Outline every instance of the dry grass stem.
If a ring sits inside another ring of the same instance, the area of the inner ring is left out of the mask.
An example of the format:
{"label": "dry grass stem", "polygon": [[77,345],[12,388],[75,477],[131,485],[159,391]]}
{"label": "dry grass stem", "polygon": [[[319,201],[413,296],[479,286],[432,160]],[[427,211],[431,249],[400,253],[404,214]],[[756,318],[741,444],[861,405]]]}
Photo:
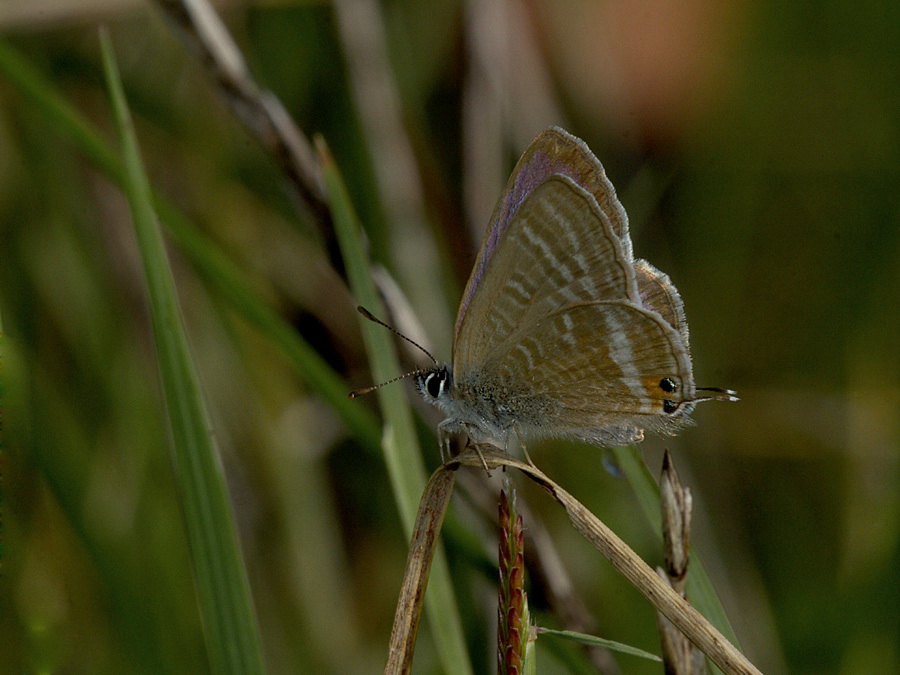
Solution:
{"label": "dry grass stem", "polygon": [[249,70],[243,57],[215,10],[207,0],[157,0],[158,4],[179,30],[176,31],[187,45],[199,58],[234,114],[257,139],[265,150],[278,164],[289,180],[300,203],[312,216],[323,238],[332,264],[336,270],[343,271],[343,266],[336,244],[329,211],[326,203],[324,181],[309,140],[297,127],[279,99],[274,94],[259,87]]}
{"label": "dry grass stem", "polygon": [[[526,534],[526,545],[532,553],[529,557],[529,566],[533,573],[531,579],[533,587],[539,585],[546,596],[554,615],[568,631],[585,634],[595,634],[598,623],[585,604],[582,596],[577,590],[552,539],[540,519],[529,510],[527,503],[523,502],[518,508],[528,523]],[[607,648],[595,645],[579,644],[600,674],[605,675],[617,675],[620,671],[613,654]]]}
{"label": "dry grass stem", "polygon": [[457,465],[449,467],[445,465],[433,474],[423,493],[416,518],[405,571],[391,635],[388,658],[384,671],[385,675],[395,675],[410,672],[416,638],[421,618],[424,597],[431,565],[443,520],[455,482]]}
{"label": "dry grass stem", "polygon": [[[633,550],[572,496],[538,469],[490,446],[482,446],[481,455],[490,467],[509,466],[519,469],[549,493],[565,508],[574,527],[604,555],[616,569],[683,633],[725,672],[746,675],[760,675],[760,671],[751,663],[704,617],[663,581]],[[482,460],[474,451],[467,451],[438,471],[447,470],[457,464],[482,467]]]}
{"label": "dry grass stem", "polygon": [[[540,594],[548,602],[551,612],[558,620],[563,628],[574,633],[587,634],[596,634],[598,623],[586,605],[582,594],[576,588],[560,555],[539,514],[534,512],[525,499],[517,502],[517,507],[527,525],[525,532],[525,546],[529,553],[527,564],[530,575],[531,588],[539,589]],[[493,525],[496,506],[492,498],[497,486],[481,471],[461,475],[456,494],[468,504],[489,527]],[[612,652],[604,646],[579,643],[598,672],[603,675],[618,675],[619,669]]]}
{"label": "dry grass stem", "polygon": [[[681,484],[670,455],[666,450],[660,482],[663,539],[665,552],[665,569],[657,568],[658,575],[681,597],[687,599],[686,586],[690,547],[690,536],[692,501],[690,490]],[[663,656],[666,672],[672,675],[702,675],[706,670],[702,653],[662,614],[658,612],[658,622]]]}
{"label": "dry grass stem", "polygon": [[360,116],[371,157],[381,203],[391,232],[390,246],[396,275],[410,294],[412,304],[418,308],[424,322],[437,334],[449,335],[451,326],[440,304],[444,294],[435,274],[429,273],[440,268],[434,240],[429,230],[420,167],[405,125],[402,101],[388,51],[387,32],[381,6],[374,0],[336,0],[332,3],[338,30],[346,60],[351,92]]}
{"label": "dry grass stem", "polygon": [[670,622],[726,673],[742,675],[761,675],[760,671],[751,663],[704,617],[666,583],[625,543],[572,496],[533,465],[527,464],[491,446],[483,445],[477,451],[469,449],[437,469],[429,481],[421,500],[393,628],[386,674],[407,673],[410,669],[430,563],[436,540],[449,500],[459,466],[469,466],[483,472],[485,462],[491,469],[503,466],[517,468],[548,492],[565,508],[574,527],[608,559],[615,569],[625,576]]}

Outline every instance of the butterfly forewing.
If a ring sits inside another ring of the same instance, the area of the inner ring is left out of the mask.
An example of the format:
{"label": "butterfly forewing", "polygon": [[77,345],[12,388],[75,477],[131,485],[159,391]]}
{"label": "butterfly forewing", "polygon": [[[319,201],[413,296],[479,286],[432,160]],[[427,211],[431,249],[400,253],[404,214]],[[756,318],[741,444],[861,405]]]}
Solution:
{"label": "butterfly forewing", "polygon": [[633,265],[625,256],[621,243],[592,196],[566,176],[554,175],[535,188],[522,204],[505,230],[478,289],[470,301],[468,315],[478,317],[478,321],[463,321],[456,336],[454,355],[454,369],[458,377],[491,361],[493,355],[505,353],[547,316],[569,305],[604,300],[640,303]]}
{"label": "butterfly forewing", "polygon": [[551,127],[539,134],[526,150],[518,162],[496,207],[469,280],[457,316],[454,338],[458,341],[462,325],[476,291],[481,287],[500,242],[522,204],[536,188],[554,174],[567,176],[595,199],[602,212],[607,217],[613,233],[620,241],[623,256],[628,260],[632,259],[631,245],[626,214],[601,164],[584,142],[558,127]]}

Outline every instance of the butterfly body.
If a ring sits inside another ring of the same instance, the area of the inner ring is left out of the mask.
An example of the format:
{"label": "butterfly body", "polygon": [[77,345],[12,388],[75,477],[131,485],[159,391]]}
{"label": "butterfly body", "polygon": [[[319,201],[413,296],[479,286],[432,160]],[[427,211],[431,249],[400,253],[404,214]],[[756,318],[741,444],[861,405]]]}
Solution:
{"label": "butterfly body", "polygon": [[[484,373],[474,373],[460,382],[454,381],[450,365],[442,364],[417,375],[417,384],[423,396],[443,410],[448,417],[441,425],[442,433],[464,433],[473,441],[479,443],[491,442],[505,446],[514,432],[529,436],[542,435],[528,420],[552,419],[560,403],[545,395],[529,389],[525,384],[491,377]],[[435,387],[437,380],[442,383],[440,390]]]}
{"label": "butterfly body", "polygon": [[609,447],[642,439],[645,428],[668,434],[689,423],[689,415],[698,401],[713,399],[736,400],[732,391],[716,390],[720,395],[698,397],[693,378],[687,327],[681,298],[668,277],[647,262],[633,258],[627,218],[601,165],[583,142],[559,128],[542,131],[521,157],[495,210],[463,298],[456,321],[452,365],[438,365],[415,374],[421,395],[448,414],[440,428],[442,435],[463,431],[475,443],[488,442],[506,446],[512,437],[567,437]]}

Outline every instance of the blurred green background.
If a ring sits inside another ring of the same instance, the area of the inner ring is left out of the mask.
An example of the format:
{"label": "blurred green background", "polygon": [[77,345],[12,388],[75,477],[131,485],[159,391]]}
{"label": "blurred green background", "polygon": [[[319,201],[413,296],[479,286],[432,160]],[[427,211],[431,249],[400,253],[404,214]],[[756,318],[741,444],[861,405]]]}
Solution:
{"label": "blurred green background", "polygon": [[[631,217],[635,252],[669,274],[685,300],[698,384],[738,389],[741,403],[701,405],[694,426],[675,438],[648,437],[641,449],[654,473],[667,447],[695,498],[694,539],[746,653],[765,673],[900,673],[900,105],[900,6],[888,0],[627,2],[268,1],[219,8],[259,83],[280,97],[304,133],[324,136],[346,180],[367,234],[371,257],[390,271],[414,310],[398,324],[449,360],[453,315],[491,209],[518,154],[543,127],[557,123],[585,140],[604,164]],[[0,651],[2,672],[191,673],[208,671],[169,453],[143,280],[124,198],[58,122],[0,70],[0,314],[3,328]],[[348,430],[266,332],[247,322],[174,243],[170,250],[185,320],[231,492],[270,673],[375,673],[382,669],[407,546],[382,458]],[[351,389],[372,383],[351,294],[330,263],[312,217],[293,200],[279,169],[228,110],[211,79],[153,4],[123,0],[6,0],[0,4],[1,35],[89,125],[117,146],[99,61],[97,24],[109,26],[152,183],[250,280],[254,292],[310,343]],[[572,529],[555,504],[523,485],[524,497],[543,518],[602,636],[659,652],[653,611]],[[655,565],[662,556],[627,483],[604,470],[597,448],[548,441],[530,449],[535,461]],[[471,551],[451,547],[448,553],[476,672],[492,672],[493,578]],[[453,514],[482,556],[494,556],[491,526],[460,502]],[[586,672],[579,652],[540,652],[541,672]],[[417,406],[428,468],[438,465],[433,413]],[[416,672],[440,672],[426,621],[417,647]],[[660,673],[660,667],[622,656],[621,672]],[[372,396],[358,404],[378,413]]]}

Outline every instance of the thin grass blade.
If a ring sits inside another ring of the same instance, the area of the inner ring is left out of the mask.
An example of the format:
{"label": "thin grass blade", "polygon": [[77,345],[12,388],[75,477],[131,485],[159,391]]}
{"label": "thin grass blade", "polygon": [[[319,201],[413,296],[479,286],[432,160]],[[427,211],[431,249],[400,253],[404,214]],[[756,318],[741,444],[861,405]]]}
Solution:
{"label": "thin grass blade", "polygon": [[[153,195],[153,204],[161,221],[174,240],[211,287],[240,315],[270,337],[288,358],[292,366],[312,390],[324,399],[341,418],[357,439],[374,451],[380,451],[380,435],[377,421],[361,404],[347,399],[345,383],[309,344],[279,315],[254,292],[244,273],[220,251],[218,245],[192,225],[183,214],[162,198]],[[0,39],[0,71],[23,94],[50,118],[55,129],[67,136],[90,161],[118,185],[125,186],[125,171],[123,163],[104,138],[59,96],[50,82],[6,42]]]}
{"label": "thin grass blade", "polygon": [[181,498],[210,663],[213,673],[264,673],[257,624],[222,468],[209,431],[210,427],[184,329],[173,280],[151,194],[108,34],[101,30],[101,42],[105,74],[118,131],[123,146],[125,191],[130,204],[136,236],[146,279],[153,329],[166,408],[169,421],[174,472]]}
{"label": "thin grass blade", "polygon": [[622,653],[659,662],[663,660],[658,656],[635,647],[618,642],[594,636],[573,631],[561,631],[540,627],[535,628],[539,636],[544,635],[548,635],[555,636],[582,644],[593,646],[598,646]]}
{"label": "thin grass blade", "polygon": [[[376,392],[386,422],[382,446],[395,498],[407,537],[412,535],[418,504],[426,485],[425,472],[408,402],[403,387],[382,387]],[[362,245],[363,234],[342,178],[322,139],[317,139],[317,147],[324,169],[329,203],[353,294],[359,303],[378,313],[381,303],[369,270],[369,264]],[[442,663],[447,673],[462,674],[471,672],[458,610],[453,592],[443,547],[439,545],[435,552],[425,600],[429,620]],[[362,330],[374,377],[377,381],[385,381],[401,372],[389,331],[365,320]]]}

